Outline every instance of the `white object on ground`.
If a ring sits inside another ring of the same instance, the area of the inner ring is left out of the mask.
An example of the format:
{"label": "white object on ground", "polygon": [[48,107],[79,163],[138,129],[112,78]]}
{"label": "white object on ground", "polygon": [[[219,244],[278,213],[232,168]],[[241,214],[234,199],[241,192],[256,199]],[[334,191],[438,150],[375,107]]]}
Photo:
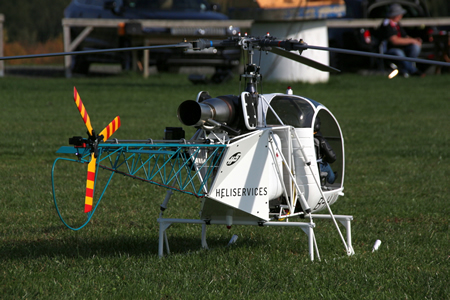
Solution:
{"label": "white object on ground", "polygon": [[375,250],[379,250],[378,249],[381,244],[381,240],[377,239],[375,242],[374,246],[373,247],[372,252],[377,251]]}
{"label": "white object on ground", "polygon": [[229,242],[227,246],[229,246],[235,243],[238,238],[238,235],[234,234],[236,235],[233,235]]}

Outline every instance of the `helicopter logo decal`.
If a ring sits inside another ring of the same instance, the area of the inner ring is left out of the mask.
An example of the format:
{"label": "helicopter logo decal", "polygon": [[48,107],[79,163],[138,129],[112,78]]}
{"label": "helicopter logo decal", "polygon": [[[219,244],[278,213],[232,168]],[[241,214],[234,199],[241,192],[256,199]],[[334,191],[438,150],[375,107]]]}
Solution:
{"label": "helicopter logo decal", "polygon": [[226,164],[228,166],[230,166],[237,162],[240,158],[241,156],[241,152],[236,152],[238,153],[233,154],[228,160]]}
{"label": "helicopter logo decal", "polygon": [[268,187],[242,187],[238,188],[226,188],[216,189],[216,197],[220,198],[239,197],[261,196],[266,196],[268,193]]}

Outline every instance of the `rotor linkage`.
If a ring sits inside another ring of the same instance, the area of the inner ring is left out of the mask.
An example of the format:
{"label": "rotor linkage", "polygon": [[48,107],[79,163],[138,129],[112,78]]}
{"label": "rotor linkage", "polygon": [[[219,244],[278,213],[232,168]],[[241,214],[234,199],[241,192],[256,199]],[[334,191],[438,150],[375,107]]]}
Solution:
{"label": "rotor linkage", "polygon": [[240,47],[240,43],[242,39],[243,38],[237,37],[231,37],[225,40],[217,40],[199,39],[190,43],[193,45],[191,46],[193,50],[202,50],[210,48],[219,47]]}
{"label": "rotor linkage", "polygon": [[281,48],[288,51],[298,50],[301,55],[303,50],[307,49],[307,47],[305,47],[299,48],[298,45],[302,45],[307,46],[307,45],[301,38],[300,41],[294,39],[280,40],[275,39],[277,38],[265,37],[265,38],[257,42],[260,47],[276,47]]}

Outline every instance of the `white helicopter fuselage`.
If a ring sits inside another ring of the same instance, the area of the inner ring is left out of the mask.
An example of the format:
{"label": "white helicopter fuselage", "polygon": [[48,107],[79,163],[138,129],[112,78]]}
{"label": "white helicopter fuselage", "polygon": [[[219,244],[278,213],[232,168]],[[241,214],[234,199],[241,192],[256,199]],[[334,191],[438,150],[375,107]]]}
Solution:
{"label": "white helicopter fuselage", "polygon": [[[336,119],[326,107],[312,100],[299,96],[284,94],[265,94],[258,97],[257,125],[250,132],[234,138],[229,142],[223,159],[217,170],[212,185],[208,188],[206,197],[202,202],[201,219],[225,221],[230,227],[235,220],[241,222],[258,220],[265,221],[320,211],[326,207],[325,200],[330,206],[343,194],[344,162],[344,151],[342,134]],[[318,166],[317,150],[314,141],[313,123],[318,115],[325,121],[322,131],[333,145],[339,158],[331,166],[337,172],[338,179],[333,183],[325,183]]]}

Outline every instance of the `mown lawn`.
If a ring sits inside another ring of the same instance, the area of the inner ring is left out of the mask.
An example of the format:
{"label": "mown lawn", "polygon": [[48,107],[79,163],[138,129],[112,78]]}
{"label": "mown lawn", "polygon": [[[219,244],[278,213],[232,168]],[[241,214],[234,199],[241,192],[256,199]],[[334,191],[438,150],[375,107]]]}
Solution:
{"label": "mown lawn", "polygon": [[[450,110],[449,75],[389,80],[385,77],[349,75],[333,76],[328,84],[291,84],[295,93],[321,102],[331,110],[340,122],[345,140],[346,163],[345,196],[332,206],[334,214],[352,214],[353,244],[356,254],[348,258],[331,221],[317,221],[316,234],[322,261],[309,262],[306,235],[297,229],[275,228],[210,226],[207,233],[210,250],[200,250],[200,227],[193,225],[173,225],[168,231],[172,255],[158,259],[158,212],[166,191],[159,187],[116,176],[90,224],[80,231],[71,231],[62,224],[54,208],[50,176],[57,149],[75,135],[85,136],[85,128],[73,102],[73,85],[77,88],[90,115],[94,128],[102,129],[118,114],[123,125],[113,136],[120,139],[162,138],[165,126],[181,126],[176,116],[177,107],[182,101],[195,98],[199,90],[208,90],[212,96],[240,93],[238,78],[223,85],[194,86],[182,75],[154,75],[147,79],[131,74],[118,76],[65,79],[49,79],[9,77],[0,78],[0,179],[0,293],[4,299],[70,298],[207,299],[211,298],[288,299],[450,299],[450,248],[448,199],[450,180]],[[165,216],[196,218],[201,201],[175,192]],[[61,180],[75,195],[85,183],[85,168],[64,174]],[[288,83],[263,83],[263,92],[285,92]],[[66,204],[82,213],[84,198]],[[233,234],[240,236],[235,245],[225,247]],[[370,252],[376,239],[383,241],[378,251]],[[185,128],[188,136],[194,129]]]}

